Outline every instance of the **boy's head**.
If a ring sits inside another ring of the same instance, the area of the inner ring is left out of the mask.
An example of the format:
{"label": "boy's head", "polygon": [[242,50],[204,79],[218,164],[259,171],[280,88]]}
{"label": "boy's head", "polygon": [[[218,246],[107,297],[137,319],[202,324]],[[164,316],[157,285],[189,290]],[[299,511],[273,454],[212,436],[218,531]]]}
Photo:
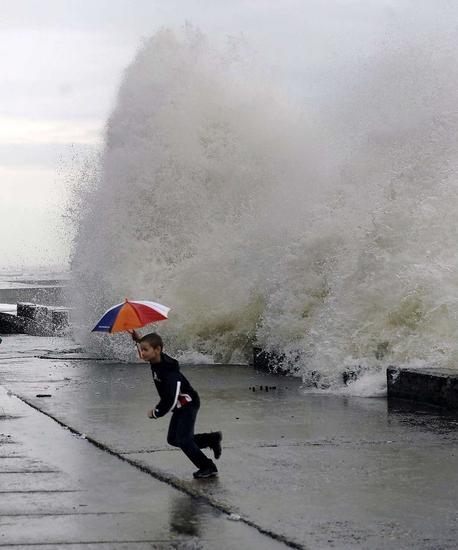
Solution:
{"label": "boy's head", "polygon": [[139,340],[140,352],[141,357],[145,361],[155,362],[159,362],[161,358],[161,354],[163,347],[163,342],[161,337],[156,333],[151,333],[144,336]]}

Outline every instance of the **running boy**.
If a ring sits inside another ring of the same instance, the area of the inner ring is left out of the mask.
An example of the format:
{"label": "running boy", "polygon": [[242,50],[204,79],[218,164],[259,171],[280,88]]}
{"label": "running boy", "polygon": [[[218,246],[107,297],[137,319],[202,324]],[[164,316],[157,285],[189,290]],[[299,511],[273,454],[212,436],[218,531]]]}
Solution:
{"label": "running boy", "polygon": [[221,444],[222,438],[222,432],[203,433],[194,435],[194,426],[200,405],[199,396],[179,369],[179,362],[163,353],[163,340],[157,333],[151,333],[142,337],[135,331],[131,331],[132,339],[139,344],[141,358],[150,363],[153,379],[159,394],[160,400],[156,407],[148,412],[148,417],[157,419],[172,411],[172,416],[169,427],[167,441],[170,445],[179,447],[194,464],[199,469],[193,473],[194,478],[205,478],[217,476],[218,471],[215,463],[200,450],[206,448],[212,449],[216,460],[220,457],[222,450]]}

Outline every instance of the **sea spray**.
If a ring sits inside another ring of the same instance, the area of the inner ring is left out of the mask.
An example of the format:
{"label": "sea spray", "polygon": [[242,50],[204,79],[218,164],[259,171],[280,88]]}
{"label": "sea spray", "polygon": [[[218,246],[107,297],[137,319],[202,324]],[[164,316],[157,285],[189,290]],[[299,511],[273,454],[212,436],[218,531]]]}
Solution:
{"label": "sea spray", "polygon": [[203,35],[189,26],[179,31],[162,30],[146,43],[124,75],[116,106],[107,125],[105,147],[92,182],[80,192],[73,260],[75,331],[86,344],[123,358],[132,353],[127,336],[97,338],[87,332],[106,308],[126,297],[157,300],[172,307],[169,321],[158,326],[172,353],[227,362],[247,361],[253,344],[279,354],[293,370],[325,387],[340,382],[345,367],[378,372],[388,364],[455,364],[458,321],[456,150],[458,75],[452,30],[427,26],[417,35],[404,29],[390,38],[391,42],[351,73],[352,81],[343,81],[331,104],[327,95],[321,103],[297,107],[271,82],[260,77],[239,55],[214,50]]}
{"label": "sea spray", "polygon": [[[127,72],[119,96],[117,106],[107,126],[106,147],[102,157],[100,178],[88,188],[81,204],[72,268],[75,282],[75,320],[82,332],[87,331],[100,312],[123,297],[151,296],[173,307],[169,322],[160,326],[171,350],[195,350],[209,355],[218,361],[245,360],[256,337],[270,291],[268,280],[274,279],[287,236],[306,229],[315,201],[307,207],[294,204],[297,198],[286,191],[294,188],[303,195],[320,194],[310,170],[309,189],[301,187],[307,172],[307,156],[312,167],[313,146],[304,130],[300,112],[279,92],[248,76],[245,68],[235,60],[215,53],[199,33],[188,27],[178,37],[170,31],[161,31],[147,43]],[[103,339],[104,345],[110,346],[121,339]]]}

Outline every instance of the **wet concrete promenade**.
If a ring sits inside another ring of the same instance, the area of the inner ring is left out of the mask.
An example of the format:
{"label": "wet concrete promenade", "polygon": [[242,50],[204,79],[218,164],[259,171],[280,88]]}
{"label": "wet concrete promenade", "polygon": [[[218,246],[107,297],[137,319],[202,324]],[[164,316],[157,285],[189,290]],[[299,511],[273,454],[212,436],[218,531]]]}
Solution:
{"label": "wet concrete promenade", "polygon": [[74,345],[62,339],[13,336],[4,338],[0,352],[0,548],[57,548],[206,548],[414,549],[456,549],[458,536],[458,416],[433,409],[372,399],[302,393],[298,379],[270,377],[243,366],[194,366],[182,368],[200,394],[202,403],[196,430],[222,429],[224,437],[219,479],[199,481],[192,479],[193,466],[182,453],[166,444],[168,419],[149,420],[145,413],[157,400],[148,365],[78,359],[79,355],[60,352]]}

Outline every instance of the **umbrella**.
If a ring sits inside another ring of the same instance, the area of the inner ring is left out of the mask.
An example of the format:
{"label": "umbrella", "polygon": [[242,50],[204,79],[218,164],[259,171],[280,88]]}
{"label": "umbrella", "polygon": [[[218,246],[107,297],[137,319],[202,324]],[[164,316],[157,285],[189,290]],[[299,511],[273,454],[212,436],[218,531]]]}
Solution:
{"label": "umbrella", "polygon": [[150,323],[161,321],[167,319],[170,308],[159,303],[148,301],[130,301],[127,299],[123,303],[115,305],[105,312],[103,316],[92,330],[92,332],[107,332],[111,333],[130,330],[142,327]]}

